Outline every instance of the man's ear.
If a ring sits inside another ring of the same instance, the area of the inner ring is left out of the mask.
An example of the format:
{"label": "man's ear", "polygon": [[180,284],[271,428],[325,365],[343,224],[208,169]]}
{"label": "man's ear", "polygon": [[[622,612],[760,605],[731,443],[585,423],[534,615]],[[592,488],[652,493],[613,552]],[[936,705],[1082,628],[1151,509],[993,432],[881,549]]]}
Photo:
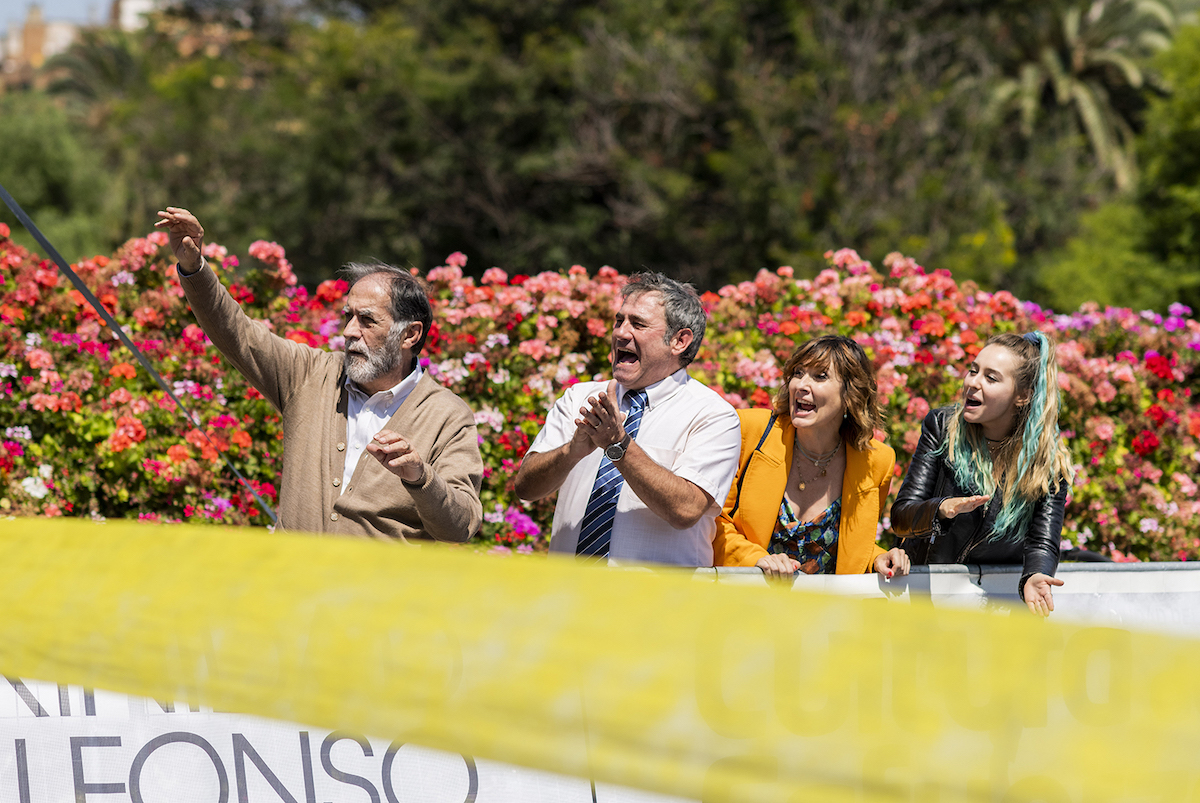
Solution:
{"label": "man's ear", "polygon": [[677,357],[681,356],[690,346],[693,340],[693,333],[691,329],[685,328],[678,331],[672,339],[670,349],[672,354]]}
{"label": "man's ear", "polygon": [[416,345],[420,340],[424,332],[424,326],[422,322],[416,321],[409,324],[402,340],[402,348],[413,351]]}

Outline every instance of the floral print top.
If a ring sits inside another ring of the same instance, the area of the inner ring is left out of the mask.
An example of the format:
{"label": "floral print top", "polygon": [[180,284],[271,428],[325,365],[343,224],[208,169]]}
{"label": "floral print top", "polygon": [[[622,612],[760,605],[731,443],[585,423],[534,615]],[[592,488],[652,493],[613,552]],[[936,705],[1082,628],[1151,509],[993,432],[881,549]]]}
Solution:
{"label": "floral print top", "polygon": [[786,496],[782,500],[776,525],[769,547],[769,552],[773,554],[785,554],[801,563],[800,571],[809,574],[819,574],[834,573],[836,569],[837,543],[840,523],[841,501],[840,497],[830,504],[813,522],[799,522]]}

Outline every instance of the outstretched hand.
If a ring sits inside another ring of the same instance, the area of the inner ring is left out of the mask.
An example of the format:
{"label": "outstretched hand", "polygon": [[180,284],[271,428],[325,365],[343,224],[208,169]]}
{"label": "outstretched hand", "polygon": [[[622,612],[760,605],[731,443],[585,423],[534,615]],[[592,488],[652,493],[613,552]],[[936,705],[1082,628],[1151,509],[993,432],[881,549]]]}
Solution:
{"label": "outstretched hand", "polygon": [[1026,580],[1023,591],[1024,599],[1030,611],[1043,617],[1047,617],[1054,609],[1052,587],[1064,585],[1064,581],[1041,573],[1035,573]]}
{"label": "outstretched hand", "polygon": [[990,496],[980,495],[964,497],[951,497],[943,500],[939,506],[938,513],[942,518],[952,519],[961,514],[970,512],[985,504],[990,500]]}
{"label": "outstretched hand", "polygon": [[160,220],[155,223],[155,228],[164,228],[168,232],[170,246],[179,265],[184,274],[192,274],[199,270],[202,264],[202,254],[204,231],[197,218],[189,211],[182,208],[169,207],[164,211],[157,212]]}

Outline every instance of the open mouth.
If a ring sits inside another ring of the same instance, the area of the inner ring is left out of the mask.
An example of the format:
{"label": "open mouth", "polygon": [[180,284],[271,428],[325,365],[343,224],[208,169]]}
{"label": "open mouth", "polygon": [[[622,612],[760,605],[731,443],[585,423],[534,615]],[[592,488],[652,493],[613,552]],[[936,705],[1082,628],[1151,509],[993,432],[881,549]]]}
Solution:
{"label": "open mouth", "polygon": [[795,408],[798,413],[806,413],[814,411],[816,409],[816,405],[809,402],[797,401],[795,405]]}
{"label": "open mouth", "polygon": [[965,408],[970,409],[978,408],[982,403],[979,399],[966,398],[964,404]]}
{"label": "open mouth", "polygon": [[619,365],[624,364],[629,364],[638,362],[638,355],[630,350],[617,348],[615,352],[615,364]]}

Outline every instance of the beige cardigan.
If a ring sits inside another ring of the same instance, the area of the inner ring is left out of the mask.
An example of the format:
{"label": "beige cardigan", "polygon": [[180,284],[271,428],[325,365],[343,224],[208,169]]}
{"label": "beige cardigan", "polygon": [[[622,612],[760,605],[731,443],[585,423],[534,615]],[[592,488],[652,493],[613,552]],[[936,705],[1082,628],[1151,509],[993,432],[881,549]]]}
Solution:
{"label": "beige cardigan", "polygon": [[430,538],[464,542],[479,530],[482,516],[480,497],[483,467],[473,413],[465,402],[425,374],[386,426],[404,436],[428,464],[422,485],[407,485],[364,451],[346,489],[339,488],[344,473],[348,399],[341,355],[299,344],[271,333],[261,322],[250,321],[207,264],[196,273],[179,278],[200,326],[229,362],[281,413],[283,424],[283,466],[279,492],[279,528],[365,536],[383,539]]}

